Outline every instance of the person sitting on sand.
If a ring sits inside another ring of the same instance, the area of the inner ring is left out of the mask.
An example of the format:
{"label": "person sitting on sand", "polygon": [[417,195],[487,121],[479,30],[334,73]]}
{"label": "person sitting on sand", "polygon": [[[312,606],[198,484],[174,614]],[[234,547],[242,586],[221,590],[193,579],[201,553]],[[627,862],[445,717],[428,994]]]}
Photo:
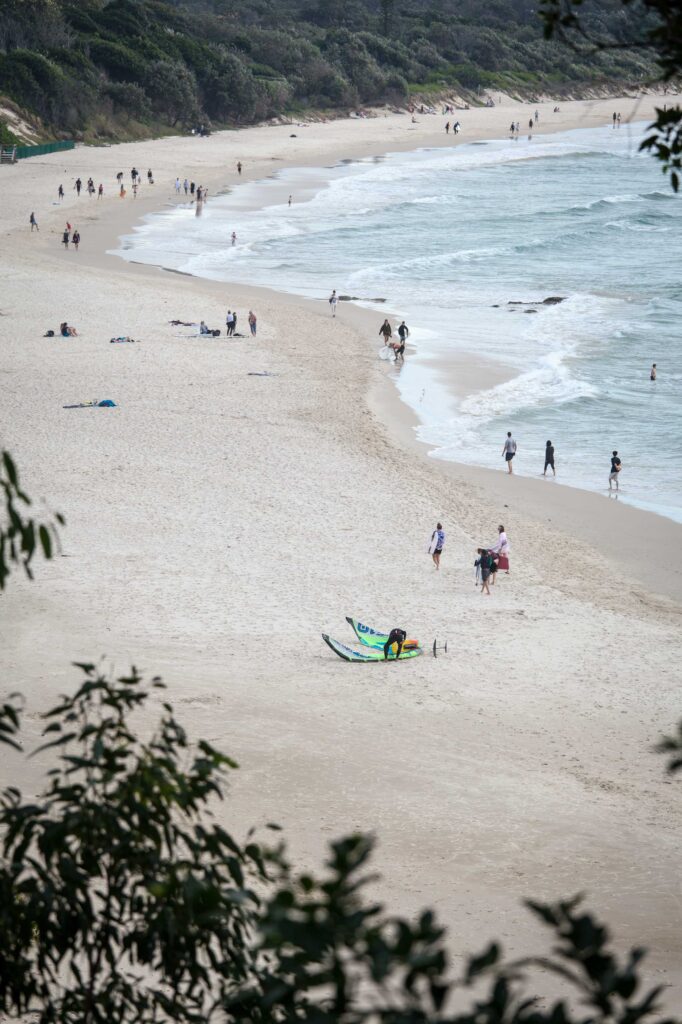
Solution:
{"label": "person sitting on sand", "polygon": [[66,321],[60,324],[60,332],[61,336],[66,337],[70,337],[77,336],[77,332],[75,328],[68,325]]}
{"label": "person sitting on sand", "polygon": [[210,329],[206,325],[205,321],[202,320],[200,323],[200,327],[199,331],[201,335],[204,335],[212,333]]}

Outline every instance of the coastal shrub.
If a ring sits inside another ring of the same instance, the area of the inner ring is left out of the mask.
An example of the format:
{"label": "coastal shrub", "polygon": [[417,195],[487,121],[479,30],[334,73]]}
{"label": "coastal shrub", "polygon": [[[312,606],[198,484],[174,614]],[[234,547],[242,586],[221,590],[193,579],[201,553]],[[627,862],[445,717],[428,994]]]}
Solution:
{"label": "coastal shrub", "polygon": [[97,65],[101,67],[114,81],[142,83],[145,81],[147,73],[144,62],[133,49],[121,43],[112,42],[98,37],[89,41],[88,46],[90,59]]}
{"label": "coastal shrub", "polygon": [[[43,715],[41,754],[51,751],[51,767],[39,792],[25,797],[17,785],[0,793],[0,1012],[10,1019],[30,1017],[38,1024],[91,1021],[250,1024],[371,1024],[579,1024],[665,1024],[658,1004],[664,986],[647,989],[642,976],[643,949],[617,956],[605,926],[582,907],[580,898],[525,905],[552,935],[551,953],[506,963],[499,943],[489,942],[475,955],[450,954],[444,929],[431,909],[407,919],[389,912],[367,891],[373,840],[357,833],[331,842],[321,872],[294,870],[284,844],[267,838],[279,827],[270,824],[258,843],[251,833],[243,843],[217,820],[213,807],[225,797],[228,777],[238,765],[209,742],[189,737],[166,700],[160,704],[156,727],[139,731],[164,688],[158,677],[147,684],[136,671],[115,679],[83,663],[80,684]],[[0,706],[0,743],[18,760],[24,754],[23,705],[16,694]],[[682,730],[658,745],[669,756],[671,772],[682,767]],[[532,991],[536,977],[552,980],[562,995],[539,1000]]]}
{"label": "coastal shrub", "polygon": [[153,109],[165,117],[171,127],[181,122],[187,125],[194,123],[199,117],[200,109],[197,94],[196,80],[189,70],[180,62],[156,61],[149,64],[144,79],[144,89],[151,100]]}
{"label": "coastal shrub", "polygon": [[[649,24],[645,0],[634,0],[625,11],[620,0],[592,0],[583,7],[585,21],[617,42],[620,49],[584,55],[542,38],[542,23],[528,0],[436,0],[388,4],[375,0],[180,0],[9,0],[0,6],[0,58],[27,51],[52,64],[54,75],[20,61],[0,69],[0,85],[19,103],[35,111],[57,130],[96,117],[98,103],[111,112],[112,95],[99,88],[99,81],[139,85],[148,93],[157,115],[179,125],[194,102],[197,114],[215,121],[247,123],[284,110],[288,104],[340,107],[394,100],[405,82],[420,83],[430,90],[451,87],[465,91],[505,81],[510,73],[529,72],[529,88],[552,88],[559,70],[567,82],[636,81],[656,72],[647,52],[633,53],[623,48],[629,30]],[[162,64],[184,68],[169,85],[173,101],[165,105],[160,91],[149,87],[150,67]],[[385,33],[384,14],[390,22],[390,36]],[[222,50],[240,63],[223,58]]]}
{"label": "coastal shrub", "polygon": [[118,115],[122,114],[128,118],[144,122],[150,119],[152,115],[152,107],[149,98],[142,87],[134,83],[124,82],[107,82],[102,87],[102,94],[111,101],[113,112]]}

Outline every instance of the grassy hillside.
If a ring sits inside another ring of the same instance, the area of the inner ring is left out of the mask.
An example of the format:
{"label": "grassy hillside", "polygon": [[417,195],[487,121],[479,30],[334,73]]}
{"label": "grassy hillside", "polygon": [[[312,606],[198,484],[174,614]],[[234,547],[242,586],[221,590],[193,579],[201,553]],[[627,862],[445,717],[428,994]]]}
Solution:
{"label": "grassy hillside", "polygon": [[[535,6],[527,0],[326,0],[154,0],[0,0],[0,91],[39,116],[51,132],[106,137],[145,135],[166,126],[182,128],[204,121],[216,125],[247,123],[304,108],[346,108],[378,102],[404,102],[411,91],[502,89],[527,95],[544,90],[559,95],[565,89],[596,82],[638,82],[652,73],[648,60],[618,51],[587,60],[558,44],[544,42]],[[604,32],[616,38],[627,35],[628,19],[642,19],[632,6],[625,11],[618,0],[595,0],[585,16]]]}

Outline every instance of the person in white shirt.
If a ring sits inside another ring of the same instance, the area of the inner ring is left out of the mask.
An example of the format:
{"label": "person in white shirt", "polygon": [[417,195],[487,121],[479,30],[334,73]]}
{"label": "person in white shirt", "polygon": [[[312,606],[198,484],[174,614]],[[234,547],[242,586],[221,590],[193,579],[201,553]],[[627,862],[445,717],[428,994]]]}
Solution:
{"label": "person in white shirt", "polygon": [[509,575],[509,562],[510,546],[503,524],[498,525],[498,541],[489,549],[498,556],[498,567]]}
{"label": "person in white shirt", "polygon": [[338,301],[338,297],[335,289],[333,291],[329,299],[329,303],[331,308],[332,316],[335,317],[336,315],[336,309]]}

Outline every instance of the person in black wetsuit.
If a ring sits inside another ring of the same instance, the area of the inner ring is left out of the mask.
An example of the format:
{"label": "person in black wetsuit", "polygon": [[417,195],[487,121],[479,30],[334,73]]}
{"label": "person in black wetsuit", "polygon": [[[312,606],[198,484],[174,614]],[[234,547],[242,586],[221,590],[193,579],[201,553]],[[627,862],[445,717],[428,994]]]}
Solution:
{"label": "person in black wetsuit", "polygon": [[384,646],[384,660],[388,660],[390,649],[395,642],[399,645],[395,656],[395,661],[399,658],[405,641],[407,636],[406,632],[401,629],[395,628],[392,629]]}

